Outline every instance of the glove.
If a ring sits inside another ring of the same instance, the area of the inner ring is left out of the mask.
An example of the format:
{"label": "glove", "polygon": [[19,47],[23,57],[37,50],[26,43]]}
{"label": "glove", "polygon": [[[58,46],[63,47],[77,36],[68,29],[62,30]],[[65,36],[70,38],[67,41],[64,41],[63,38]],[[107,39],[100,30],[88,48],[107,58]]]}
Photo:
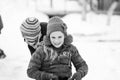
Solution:
{"label": "glove", "polygon": [[73,74],[72,78],[68,79],[71,80],[81,80],[81,76],[80,72],[77,72]]}
{"label": "glove", "polygon": [[42,76],[42,80],[50,80],[50,79],[54,80],[58,80],[58,77],[56,75],[49,73],[43,73]]}

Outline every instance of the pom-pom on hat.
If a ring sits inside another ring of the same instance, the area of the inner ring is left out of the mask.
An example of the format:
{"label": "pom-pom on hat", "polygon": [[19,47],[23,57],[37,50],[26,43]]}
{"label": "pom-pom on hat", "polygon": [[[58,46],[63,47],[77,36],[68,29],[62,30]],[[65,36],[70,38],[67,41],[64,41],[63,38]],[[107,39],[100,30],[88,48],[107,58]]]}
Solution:
{"label": "pom-pom on hat", "polygon": [[67,32],[66,34],[67,27],[65,23],[64,23],[60,17],[56,16],[51,18],[50,19],[47,26],[47,36],[49,36],[52,32],[56,31],[60,31],[64,33],[66,36]]}

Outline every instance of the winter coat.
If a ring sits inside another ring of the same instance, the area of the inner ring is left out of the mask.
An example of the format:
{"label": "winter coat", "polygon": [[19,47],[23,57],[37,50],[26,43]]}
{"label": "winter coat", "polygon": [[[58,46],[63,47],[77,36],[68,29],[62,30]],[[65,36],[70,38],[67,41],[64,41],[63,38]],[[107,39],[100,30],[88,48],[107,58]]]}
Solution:
{"label": "winter coat", "polygon": [[3,23],[1,15],[0,18],[0,34],[2,29],[3,27]]}
{"label": "winter coat", "polygon": [[[72,69],[71,64],[72,62],[75,67],[77,72],[78,70],[81,74],[81,77],[83,77],[87,74],[88,70],[88,67],[86,63],[80,55],[77,49],[73,44],[69,43],[69,44],[64,45],[59,49],[55,49],[55,51],[56,51],[58,55],[57,56],[54,60],[50,58],[50,53],[49,55],[50,51],[48,50],[47,49],[48,55],[44,52],[44,48],[45,46],[43,45],[38,48],[34,53],[31,58],[27,71],[27,73],[29,77],[37,80],[41,80],[42,74],[44,72],[49,73],[53,73],[53,74],[58,76],[59,77],[63,77],[61,78],[67,77],[67,78],[71,77],[72,73]],[[68,40],[67,43],[69,42]]]}

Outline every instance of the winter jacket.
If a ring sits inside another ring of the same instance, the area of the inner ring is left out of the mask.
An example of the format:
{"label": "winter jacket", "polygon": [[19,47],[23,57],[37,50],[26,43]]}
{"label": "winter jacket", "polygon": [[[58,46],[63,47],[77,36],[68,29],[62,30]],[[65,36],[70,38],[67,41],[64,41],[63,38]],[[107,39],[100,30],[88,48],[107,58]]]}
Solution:
{"label": "winter jacket", "polygon": [[3,27],[3,23],[1,15],[0,18],[0,34],[2,29]]}
{"label": "winter jacket", "polygon": [[[66,44],[68,45],[63,45],[62,48],[61,48],[57,50],[58,49],[54,50],[57,51],[57,55],[58,54],[56,58],[53,60],[50,59],[50,55],[49,52],[50,52],[48,49],[48,54],[47,56],[46,54],[44,51],[44,45],[40,46],[39,47],[34,53],[31,58],[27,71],[27,73],[29,77],[37,80],[41,80],[42,74],[42,73],[46,72],[47,73],[53,73],[53,74],[58,76],[59,77],[63,77],[61,78],[67,77],[67,78],[71,77],[72,73],[72,69],[71,64],[72,62],[75,67],[77,69],[75,70],[81,73],[81,77],[83,77],[87,74],[88,70],[88,66],[85,61],[80,55],[76,47],[72,44]],[[46,56],[48,57],[46,59]]]}

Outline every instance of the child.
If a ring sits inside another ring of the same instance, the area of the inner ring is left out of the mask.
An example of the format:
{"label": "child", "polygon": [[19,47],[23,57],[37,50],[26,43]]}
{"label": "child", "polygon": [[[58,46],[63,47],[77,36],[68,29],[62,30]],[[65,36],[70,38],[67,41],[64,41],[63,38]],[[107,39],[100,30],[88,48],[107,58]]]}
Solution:
{"label": "child", "polygon": [[[86,75],[88,71],[88,67],[86,63],[80,55],[77,49],[74,45],[70,44],[72,43],[72,36],[67,34],[67,28],[66,24],[58,17],[57,16],[50,18],[50,19],[47,26],[47,32],[46,36],[45,36],[43,41],[44,41],[43,45],[38,47],[37,49],[33,54],[29,63],[28,70],[27,68],[27,73],[29,77],[38,80],[69,80],[67,79],[72,80],[77,79],[75,80],[80,80]],[[73,63],[76,69],[76,74],[75,72],[72,77],[72,69],[71,62]]]}
{"label": "child", "polygon": [[46,22],[42,22],[40,23],[38,19],[34,17],[28,17],[30,18],[26,18],[26,19],[22,24],[20,28],[21,32],[25,42],[28,44],[28,47],[31,53],[31,56],[33,54],[36,49],[40,44],[40,43],[43,39],[43,36],[46,35],[46,31],[47,23]]}

